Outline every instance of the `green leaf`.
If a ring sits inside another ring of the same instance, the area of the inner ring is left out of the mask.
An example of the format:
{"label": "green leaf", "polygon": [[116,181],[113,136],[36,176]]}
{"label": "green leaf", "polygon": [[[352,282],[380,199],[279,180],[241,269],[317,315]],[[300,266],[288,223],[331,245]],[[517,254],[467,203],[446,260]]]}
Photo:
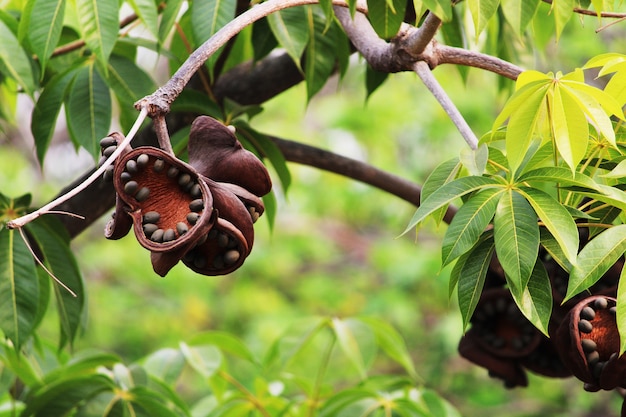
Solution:
{"label": "green leaf", "polygon": [[468,0],[468,6],[473,19],[476,35],[476,39],[482,33],[488,22],[495,13],[500,3],[500,0]]}
{"label": "green leaf", "polygon": [[346,408],[363,400],[369,398],[373,399],[377,398],[376,392],[368,389],[360,388],[348,388],[350,389],[343,390],[332,396],[324,403],[321,410],[320,409],[319,417],[331,417],[349,415],[344,412]]}
{"label": "green leaf", "polygon": [[0,228],[0,306],[0,328],[7,338],[11,340],[16,350],[19,350],[23,343],[25,343],[32,333],[38,310],[39,286],[37,273],[32,256],[22,238],[16,230]]}
{"label": "green leaf", "polygon": [[371,66],[367,65],[365,69],[366,73],[365,81],[366,85],[366,95],[368,99],[384,82],[389,77],[389,73],[374,70]]}
{"label": "green leaf", "polygon": [[61,37],[61,35],[65,13],[66,0],[29,0],[25,10],[26,15],[21,18],[20,25],[20,32],[24,31],[27,35],[32,49],[37,56],[43,74],[49,57],[51,56]]}
{"label": "green leaf", "polygon": [[[424,183],[422,187],[422,191],[420,195],[420,204],[431,194],[442,186],[454,180],[458,174],[461,167],[461,165],[458,158],[454,158],[444,162],[439,165],[433,170]],[[432,217],[435,219],[435,223],[439,225],[443,219],[449,205],[445,205],[433,213]]]}
{"label": "green leaf", "polygon": [[134,102],[156,90],[156,85],[152,79],[140,68],[135,63],[124,57],[113,54],[109,60],[107,75],[107,79],[109,84],[122,105],[132,105]]}
{"label": "green leaf", "polygon": [[372,26],[380,38],[389,39],[395,36],[398,32],[403,21],[406,7],[406,1],[400,0],[389,0],[385,1],[371,0],[367,1],[369,19]]}
{"label": "green leaf", "polygon": [[535,188],[523,187],[518,190],[529,202],[538,216],[545,226],[556,239],[567,259],[572,265],[575,264],[579,245],[579,236],[577,227],[574,220],[566,208],[554,198],[545,192]]}
{"label": "green leaf", "polygon": [[591,192],[585,189],[581,189],[573,187],[571,190],[582,196],[585,196],[608,204],[618,208],[622,210],[626,210],[626,193],[623,191],[615,187],[597,184],[597,189],[600,193]]}
{"label": "green leaf", "polygon": [[183,342],[180,343],[180,348],[188,364],[201,375],[206,378],[211,377],[219,368],[222,363],[223,358],[219,349],[213,345],[197,346],[190,346]]}
{"label": "green leaf", "polygon": [[362,379],[366,379],[367,375],[364,361],[362,353],[356,338],[351,328],[346,321],[336,318],[332,318],[332,329],[337,339],[339,346],[349,360],[355,367]]}
{"label": "green leaf", "polygon": [[561,156],[570,167],[572,172],[576,171],[576,167],[585,155],[589,137],[589,130],[587,121],[583,112],[569,94],[565,92],[561,95],[562,88],[557,87],[550,91],[547,97],[550,110],[550,122],[552,130],[553,139]]}
{"label": "green leaf", "polygon": [[199,45],[207,40],[227,23],[235,17],[236,2],[225,0],[205,0],[203,1],[193,1],[191,4],[191,22],[195,41]]}
{"label": "green leaf", "polygon": [[552,183],[556,183],[562,186],[571,186],[587,188],[594,190],[598,190],[600,186],[590,177],[584,174],[577,172],[572,173],[572,171],[564,167],[543,167],[526,172],[517,179],[517,183],[528,183],[536,181]]}
{"label": "green leaf", "polygon": [[463,322],[463,330],[465,331],[481,296],[485,281],[486,276],[492,257],[494,249],[494,241],[491,239],[486,239],[477,244],[469,253],[463,264],[462,269],[459,273],[458,288],[458,300]]}
{"label": "green leaf", "polygon": [[626,251],[626,225],[618,225],[610,228],[599,234],[584,247],[579,254],[577,262],[570,275],[567,292],[565,297],[564,302],[595,284]]}
{"label": "green leaf", "polygon": [[438,17],[444,22],[448,22],[452,20],[452,11],[451,2],[447,0],[423,0],[424,5],[427,9]]}
{"label": "green leaf", "polygon": [[540,240],[543,247],[548,253],[563,269],[569,273],[572,268],[572,264],[568,260],[565,255],[559,243],[554,237],[546,228],[542,227],[540,230]]}
{"label": "green leaf", "polygon": [[540,0],[501,0],[501,7],[505,18],[512,27],[515,33],[521,37],[525,30],[527,25],[531,22],[540,3]]}
{"label": "green leaf", "polygon": [[369,326],[375,335],[379,346],[388,356],[400,364],[409,374],[415,380],[419,378],[414,367],[413,361],[409,353],[405,342],[402,337],[391,325],[384,321],[373,317],[361,317],[359,320]]}
{"label": "green leaf", "polygon": [[73,82],[69,87],[65,110],[69,130],[74,144],[84,147],[96,160],[100,152],[99,141],[107,135],[112,117],[111,99],[108,87],[96,69],[93,60],[79,70]]}
{"label": "green leaf", "polygon": [[573,10],[577,4],[576,0],[559,0],[557,1],[553,1],[551,7],[551,14],[553,15],[555,23],[556,40],[558,41],[563,30],[565,26],[573,14]]}
{"label": "green leaf", "polygon": [[15,35],[2,19],[0,19],[0,39],[3,39],[0,43],[0,73],[12,78],[23,88],[25,92],[32,96],[36,89],[35,78],[29,57],[24,49],[20,45]]}
{"label": "green leaf", "polygon": [[468,177],[463,177],[448,183],[442,186],[434,192],[422,203],[413,216],[403,234],[411,230],[436,210],[441,207],[468,193],[484,188],[497,187],[501,187],[502,183],[498,180],[494,178],[472,176]]}
{"label": "green leaf", "polygon": [[199,345],[213,345],[218,347],[223,352],[227,352],[240,358],[248,361],[252,363],[257,363],[255,357],[245,344],[239,339],[230,333],[218,331],[213,331],[209,332],[206,332],[193,337],[189,342],[189,344],[194,346]]}
{"label": "green leaf", "polygon": [[309,41],[306,50],[305,68],[307,91],[307,99],[310,100],[325,85],[335,66],[336,26],[332,26],[325,34],[323,31],[324,23],[321,17],[315,13],[315,9],[311,7],[306,7],[307,19],[309,31]]}
{"label": "green leaf", "polygon": [[104,367],[111,367],[121,359],[117,356],[109,353],[105,353],[98,351],[89,350],[85,351],[80,351],[74,354],[70,360],[61,367],[56,368],[46,373],[43,379],[44,385],[51,385],[61,380],[65,380],[92,375],[96,372],[97,368]]}
{"label": "green leaf", "polygon": [[464,253],[471,249],[478,241],[493,217],[500,198],[504,190],[496,188],[489,188],[478,192],[470,197],[455,215],[444,237],[442,245],[442,266],[445,266]]}
{"label": "green leaf", "polygon": [[177,349],[165,348],[154,352],[144,359],[143,365],[144,369],[150,374],[160,379],[169,384],[174,385],[180,376],[184,368],[185,363],[185,359],[181,351]]}
{"label": "green leaf", "polygon": [[537,216],[528,202],[523,196],[512,190],[508,190],[500,199],[494,218],[494,237],[497,256],[512,286],[512,291],[523,292],[531,276],[537,258],[540,238]]}
{"label": "green leaf", "polygon": [[158,39],[160,45],[165,41],[172,29],[180,12],[181,7],[183,3],[183,0],[167,0],[165,7],[162,11],[161,16],[161,20],[159,24]]}
{"label": "green leaf", "polygon": [[622,268],[618,284],[617,295],[617,306],[616,319],[618,330],[620,337],[620,346],[619,357],[626,351],[626,268]]}
{"label": "green leaf", "polygon": [[108,59],[112,51],[117,38],[119,27],[118,21],[119,11],[119,1],[76,0],[77,13],[81,28],[82,36],[88,48],[90,48],[95,55],[102,66],[106,67]]}
{"label": "green leaf", "polygon": [[56,75],[46,83],[45,87],[38,99],[33,110],[31,120],[31,130],[34,137],[38,162],[43,166],[45,156],[52,138],[58,117],[65,98],[68,87],[73,80],[79,69],[77,66],[72,66],[67,70]]}
{"label": "green leaf", "polygon": [[468,171],[470,175],[474,175],[478,176],[482,175],[485,171],[488,160],[489,154],[488,146],[485,144],[480,144],[478,148],[474,150],[468,147],[464,147],[461,151],[460,160],[463,165]]}
{"label": "green leaf", "polygon": [[267,18],[271,29],[280,46],[284,48],[292,59],[298,68],[300,68],[300,59],[309,41],[310,33],[308,29],[307,16],[305,9],[301,7],[295,7],[286,9],[270,14]]}
{"label": "green leaf", "polygon": [[548,327],[553,304],[552,289],[549,276],[542,262],[538,258],[531,276],[526,287],[521,292],[514,290],[511,291],[514,299],[520,310],[529,321],[539,330],[548,337]]}
{"label": "green leaf", "polygon": [[158,20],[158,13],[157,6],[154,0],[129,0],[129,3],[132,7],[135,12],[142,22],[150,32],[150,33],[156,37],[160,36],[159,35]]}
{"label": "green leaf", "polygon": [[60,350],[68,342],[71,347],[84,318],[85,298],[83,280],[77,262],[69,245],[69,238],[63,235],[65,230],[55,217],[43,216],[25,226],[28,232],[32,235],[43,257],[43,262],[47,269],[51,272],[77,295],[76,298],[66,290],[58,285],[54,285],[54,291],[57,303],[57,310],[60,322],[60,339],[59,346]]}
{"label": "green leaf", "polygon": [[163,398],[161,393],[154,392],[143,386],[136,386],[131,389],[128,394],[132,396],[132,403],[139,406],[144,411],[146,416],[155,417],[180,417],[181,415],[178,410],[171,410],[171,399]]}

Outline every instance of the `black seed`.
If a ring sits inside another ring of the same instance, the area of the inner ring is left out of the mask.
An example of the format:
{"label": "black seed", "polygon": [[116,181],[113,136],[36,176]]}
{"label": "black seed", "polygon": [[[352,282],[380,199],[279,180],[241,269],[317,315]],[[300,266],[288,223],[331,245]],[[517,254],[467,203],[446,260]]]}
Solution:
{"label": "black seed", "polygon": [[190,210],[194,212],[199,212],[203,210],[204,208],[204,204],[202,199],[196,199],[192,201],[191,202],[189,205]]}
{"label": "black seed", "polygon": [[589,367],[592,367],[596,365],[599,361],[600,357],[598,352],[594,350],[594,351],[588,353],[587,356],[586,356]]}
{"label": "black seed", "polygon": [[593,375],[595,378],[599,378],[606,364],[606,362],[597,362],[593,368]]}
{"label": "black seed", "polygon": [[510,341],[511,345],[514,349],[518,351],[522,350],[525,346],[525,345],[522,339],[520,338],[515,338]]}
{"label": "black seed", "polygon": [[178,179],[178,184],[182,187],[186,186],[191,180],[191,176],[190,175],[185,173],[185,174],[180,175],[180,176]]}
{"label": "black seed", "polygon": [[111,146],[117,145],[117,142],[115,138],[110,136],[108,136],[100,140],[100,147],[103,148],[107,148]]}
{"label": "black seed", "polygon": [[205,257],[201,255],[199,255],[194,258],[193,263],[196,268],[202,269],[206,267],[207,263],[207,261]]}
{"label": "black seed", "polygon": [[176,225],[176,230],[179,235],[182,235],[188,232],[188,227],[186,223],[182,222],[178,222]]}
{"label": "black seed", "polygon": [[589,339],[582,339],[581,341],[581,345],[584,352],[591,352],[596,351],[597,347],[597,345],[593,340]]}
{"label": "black seed", "polygon": [[255,223],[258,219],[260,216],[260,214],[256,211],[255,207],[251,206],[247,208],[249,212],[253,223]]}
{"label": "black seed", "polygon": [[193,225],[196,224],[197,221],[199,217],[199,214],[197,213],[193,213],[193,212],[187,214],[186,218],[189,223]]}
{"label": "black seed", "polygon": [[176,234],[174,230],[172,229],[166,229],[163,236],[163,241],[166,242],[172,241],[176,239]]}
{"label": "black seed", "polygon": [[124,186],[124,192],[128,194],[132,195],[137,191],[138,187],[138,183],[135,181],[128,181]]}
{"label": "black seed", "polygon": [[494,337],[490,344],[491,344],[492,347],[497,348],[501,348],[505,345],[505,341],[503,338],[499,337]]}
{"label": "black seed", "polygon": [[232,265],[238,261],[240,257],[240,253],[238,251],[234,250],[228,250],[224,255],[223,259],[225,264],[228,265]]}
{"label": "black seed", "polygon": [[217,245],[222,248],[226,248],[228,246],[229,238],[227,234],[222,233],[217,236]]}
{"label": "black seed", "polygon": [[593,320],[595,317],[595,312],[591,307],[587,306],[581,310],[580,317],[582,319],[589,320]]}
{"label": "black seed", "polygon": [[148,165],[149,160],[149,156],[146,154],[141,154],[137,159],[137,165],[139,168],[143,168]]}
{"label": "black seed", "polygon": [[153,166],[153,170],[156,172],[162,172],[165,166],[165,162],[161,159],[157,159],[154,164]]}
{"label": "black seed", "polygon": [[585,383],[583,387],[585,391],[590,392],[596,392],[600,390],[600,387],[597,385],[589,383]]}
{"label": "black seed", "polygon": [[103,174],[103,179],[106,181],[110,181],[114,178],[113,177],[114,166],[111,165],[106,168]]}
{"label": "black seed", "polygon": [[160,215],[158,212],[154,211],[148,211],[150,212],[146,212],[143,216],[143,223],[157,223],[160,219]]}
{"label": "black seed", "polygon": [[608,303],[607,299],[603,298],[599,298],[594,301],[594,307],[597,309],[605,309],[608,307]]}
{"label": "black seed", "polygon": [[593,331],[593,326],[588,320],[582,319],[581,319],[578,324],[578,328],[581,332],[586,333],[591,333],[592,329]]}
{"label": "black seed", "polygon": [[196,243],[196,247],[201,245],[205,243],[207,241],[208,235],[209,234],[206,234],[201,237],[200,238]]}
{"label": "black seed", "polygon": [[617,311],[616,308],[616,306],[611,306],[609,310],[611,314],[615,315]]}
{"label": "black seed", "polygon": [[207,237],[210,239],[216,239],[218,235],[219,232],[217,230],[213,229],[208,233]]}
{"label": "black seed", "polygon": [[124,182],[125,182],[129,181],[132,177],[133,176],[129,173],[125,171],[120,174],[120,179]]}
{"label": "black seed", "polygon": [[618,353],[616,352],[615,352],[611,354],[609,358],[609,361],[616,359],[618,357]]}
{"label": "black seed", "polygon": [[98,167],[102,166],[107,159],[107,157],[103,156],[102,155],[98,162]]}
{"label": "black seed", "polygon": [[196,183],[194,183],[191,188],[189,192],[191,195],[191,196],[196,198],[201,197],[201,192],[200,185]]}
{"label": "black seed", "polygon": [[193,262],[195,257],[196,257],[196,253],[194,251],[190,251],[184,254],[183,259],[186,262]]}
{"label": "black seed", "polygon": [[179,171],[176,167],[172,166],[167,171],[167,176],[170,178],[174,178],[178,176],[179,172]]}
{"label": "black seed", "polygon": [[158,230],[158,226],[156,224],[150,223],[148,223],[143,225],[143,230],[145,235],[148,236],[152,236],[153,233],[157,230]]}
{"label": "black seed", "polygon": [[161,229],[157,229],[150,237],[151,240],[159,243],[163,241],[163,239],[164,231]]}
{"label": "black seed", "polygon": [[216,256],[213,260],[212,264],[215,269],[222,269],[224,266],[224,261],[222,257],[220,256]]}
{"label": "black seed", "polygon": [[103,156],[107,158],[111,155],[113,154],[113,153],[117,148],[117,146],[113,145],[113,146],[106,147],[102,153]]}
{"label": "black seed", "polygon": [[128,160],[126,164],[126,169],[129,173],[134,174],[138,172],[138,169],[136,161],[131,159],[132,160]]}
{"label": "black seed", "polygon": [[150,191],[149,191],[148,187],[142,187],[137,193],[135,196],[135,199],[140,202],[142,202],[146,200],[149,196]]}

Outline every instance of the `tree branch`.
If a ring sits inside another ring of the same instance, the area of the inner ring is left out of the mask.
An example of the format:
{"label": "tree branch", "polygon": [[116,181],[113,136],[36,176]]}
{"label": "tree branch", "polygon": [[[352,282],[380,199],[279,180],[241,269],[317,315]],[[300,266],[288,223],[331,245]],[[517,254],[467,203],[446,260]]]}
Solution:
{"label": "tree branch", "polygon": [[516,80],[518,76],[523,70],[522,68],[496,57],[473,51],[469,51],[464,49],[440,44],[435,42],[432,47],[428,61],[431,69],[440,64],[453,64],[473,67],[489,71],[513,80]]}
{"label": "tree branch", "polygon": [[427,46],[433,39],[442,23],[440,19],[435,15],[429,12],[423,23],[418,30],[412,31],[411,35],[406,37],[402,42],[403,47],[411,56],[416,57],[423,53]]}

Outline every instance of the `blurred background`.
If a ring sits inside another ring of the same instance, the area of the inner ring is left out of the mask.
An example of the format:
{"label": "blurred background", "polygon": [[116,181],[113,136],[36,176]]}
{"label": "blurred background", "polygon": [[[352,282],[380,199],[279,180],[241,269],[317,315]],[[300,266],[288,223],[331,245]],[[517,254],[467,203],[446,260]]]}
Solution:
{"label": "blurred background", "polygon": [[[449,268],[441,270],[439,247],[446,226],[430,226],[400,237],[416,207],[381,191],[343,177],[291,163],[292,187],[286,192],[277,187],[278,210],[273,231],[263,217],[257,224],[254,250],[242,268],[226,277],[204,277],[178,265],[163,279],[151,271],[148,252],[139,246],[132,234],[119,241],[106,241],[102,233],[106,217],[72,242],[86,281],[90,312],[85,332],[77,341],[75,350],[94,348],[112,351],[130,363],[160,348],[173,347],[205,330],[224,330],[239,336],[253,351],[262,354],[284,332],[301,321],[319,316],[340,317],[370,316],[382,319],[394,326],[404,338],[423,382],[454,404],[464,416],[585,416],[614,415],[622,399],[614,393],[585,393],[578,379],[552,380],[531,376],[528,389],[505,390],[500,381],[489,378],[486,371],[460,358],[456,350],[462,331],[455,295],[449,296],[448,283]],[[334,79],[307,106],[305,86],[299,86],[269,102],[251,124],[259,131],[318,146],[368,163],[421,184],[437,164],[458,155],[465,144],[441,108],[413,74],[394,74],[370,98],[365,97],[363,64],[356,61],[343,80]],[[6,195],[17,196],[31,190],[35,205],[43,204],[90,165],[69,146],[48,155],[56,163],[40,172],[19,136],[26,133],[22,132],[0,140],[0,182]],[[580,22],[572,21],[558,45],[552,43],[546,52],[528,51],[520,60],[539,70],[569,71],[584,64],[589,57],[609,50],[623,51],[624,41],[617,29],[598,35],[593,31],[597,26],[590,17],[581,31]],[[440,67],[434,72],[479,137],[488,131],[508,93],[499,90],[497,77],[471,69],[465,82],[454,67]],[[46,317],[42,334],[56,341],[58,324],[53,313]],[[181,386],[182,395],[192,403],[200,393],[191,386]],[[372,374],[394,373],[393,364],[383,363],[371,370]],[[27,129],[30,114],[25,111],[23,125]]]}

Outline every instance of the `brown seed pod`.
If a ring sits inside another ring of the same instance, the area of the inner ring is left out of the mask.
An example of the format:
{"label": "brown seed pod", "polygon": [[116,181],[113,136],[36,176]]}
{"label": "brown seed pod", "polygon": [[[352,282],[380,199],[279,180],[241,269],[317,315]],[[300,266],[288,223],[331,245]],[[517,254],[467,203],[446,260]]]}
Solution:
{"label": "brown seed pod", "polygon": [[206,177],[218,182],[232,183],[240,186],[259,197],[268,193],[272,186],[270,177],[263,163],[251,152],[243,148],[241,144],[230,130],[220,122],[208,116],[198,116],[192,124],[188,145],[189,155],[189,164]]}

